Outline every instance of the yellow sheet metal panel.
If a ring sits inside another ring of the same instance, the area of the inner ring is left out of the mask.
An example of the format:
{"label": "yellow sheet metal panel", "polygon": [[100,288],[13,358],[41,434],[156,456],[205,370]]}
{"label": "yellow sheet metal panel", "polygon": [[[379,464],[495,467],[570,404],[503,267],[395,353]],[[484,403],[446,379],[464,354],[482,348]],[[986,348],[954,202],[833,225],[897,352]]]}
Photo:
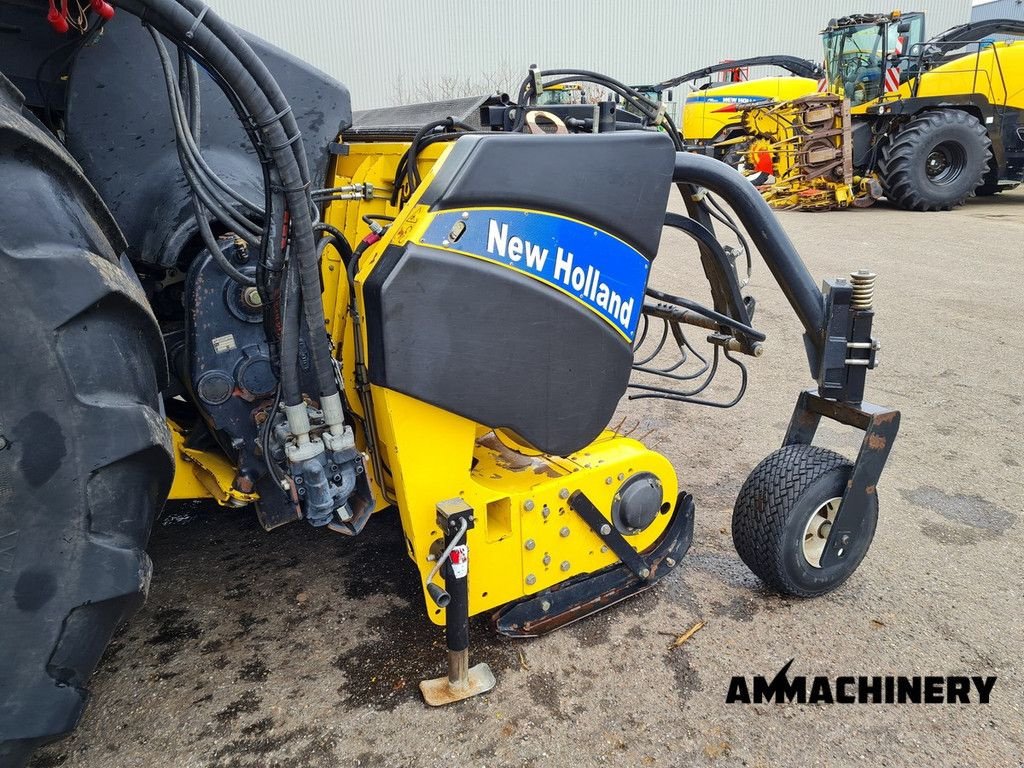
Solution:
{"label": "yellow sheet metal panel", "polygon": [[[984,46],[978,51],[937,67],[921,76],[917,96],[924,97],[979,94],[995,105],[1008,105],[1019,109],[1024,108],[1024,41],[1010,43],[1002,42]],[[900,88],[902,93],[907,85]]]}
{"label": "yellow sheet metal panel", "polygon": [[760,100],[786,101],[817,92],[817,80],[802,77],[786,76],[782,77],[767,77],[736,83],[727,83],[701,90],[695,90],[686,95],[683,110],[682,134],[687,142],[709,141],[725,137],[726,129],[731,126],[739,126],[742,114],[732,108],[740,105],[754,103]]}
{"label": "yellow sheet metal panel", "polygon": [[[581,574],[591,573],[618,561],[599,538],[567,504],[568,495],[580,489],[606,514],[623,482],[643,471],[658,477],[667,506],[648,529],[627,539],[637,550],[645,550],[659,538],[671,518],[678,490],[675,472],[666,458],[645,448],[641,443],[608,431],[583,450],[564,458],[543,455],[527,456],[511,449],[492,431],[478,437],[479,425],[406,396],[374,387],[382,442],[386,445],[386,460],[395,482],[402,522],[412,558],[424,581],[432,568],[441,538],[435,512],[437,501],[460,496],[474,509],[478,525],[467,534],[471,564],[470,613],[476,615]],[[427,611],[434,623],[444,623],[444,612],[426,598]]]}

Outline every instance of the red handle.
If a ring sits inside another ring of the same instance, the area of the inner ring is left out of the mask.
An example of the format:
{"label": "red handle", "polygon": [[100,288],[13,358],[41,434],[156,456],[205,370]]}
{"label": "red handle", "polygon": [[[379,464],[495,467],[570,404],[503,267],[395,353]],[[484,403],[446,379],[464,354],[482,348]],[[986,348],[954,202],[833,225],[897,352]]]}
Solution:
{"label": "red handle", "polygon": [[114,8],[105,0],[91,0],[90,3],[91,8],[104,20],[109,21],[115,14]]}

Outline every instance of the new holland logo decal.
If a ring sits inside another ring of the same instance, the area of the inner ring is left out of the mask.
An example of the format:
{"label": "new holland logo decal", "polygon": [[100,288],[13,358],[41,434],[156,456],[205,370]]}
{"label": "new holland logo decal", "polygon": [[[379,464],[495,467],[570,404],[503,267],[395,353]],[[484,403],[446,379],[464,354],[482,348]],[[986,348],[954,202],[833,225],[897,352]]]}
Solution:
{"label": "new holland logo decal", "polygon": [[649,268],[648,260],[638,251],[614,236],[578,221],[541,212],[500,209],[473,209],[466,211],[446,211],[434,215],[420,240],[421,244],[459,252],[513,269],[550,285],[575,299],[600,316],[629,341],[633,340],[641,311]]}

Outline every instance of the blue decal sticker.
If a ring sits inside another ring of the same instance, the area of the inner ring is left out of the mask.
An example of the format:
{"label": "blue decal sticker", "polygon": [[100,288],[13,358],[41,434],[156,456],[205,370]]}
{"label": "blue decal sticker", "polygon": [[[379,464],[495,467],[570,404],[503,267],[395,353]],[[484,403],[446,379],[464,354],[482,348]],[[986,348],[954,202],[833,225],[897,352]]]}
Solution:
{"label": "blue decal sticker", "polygon": [[577,221],[545,213],[503,209],[471,209],[467,211],[447,211],[436,214],[420,240],[420,244],[461,252],[508,267],[553,286],[577,299],[603,318],[629,340],[633,340],[642,306],[649,268],[649,262],[640,252],[616,237]]}
{"label": "blue decal sticker", "polygon": [[766,96],[738,95],[719,95],[703,96],[687,94],[685,101],[689,104],[704,103],[739,104],[747,104],[771,100],[771,98]]}

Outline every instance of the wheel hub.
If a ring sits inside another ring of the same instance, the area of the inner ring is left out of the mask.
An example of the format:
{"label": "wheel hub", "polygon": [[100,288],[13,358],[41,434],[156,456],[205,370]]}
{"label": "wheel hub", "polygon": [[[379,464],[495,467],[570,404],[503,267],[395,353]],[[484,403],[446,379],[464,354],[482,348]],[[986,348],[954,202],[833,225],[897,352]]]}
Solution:
{"label": "wheel hub", "polygon": [[815,568],[820,568],[821,558],[824,552],[830,530],[833,524],[842,499],[842,497],[833,497],[822,504],[809,519],[805,527],[802,542],[802,553],[808,564]]}
{"label": "wheel hub", "polygon": [[934,147],[927,156],[925,162],[926,175],[931,182],[938,184],[948,184],[955,180],[960,174],[965,164],[966,160],[962,147],[954,142],[942,142]]}

